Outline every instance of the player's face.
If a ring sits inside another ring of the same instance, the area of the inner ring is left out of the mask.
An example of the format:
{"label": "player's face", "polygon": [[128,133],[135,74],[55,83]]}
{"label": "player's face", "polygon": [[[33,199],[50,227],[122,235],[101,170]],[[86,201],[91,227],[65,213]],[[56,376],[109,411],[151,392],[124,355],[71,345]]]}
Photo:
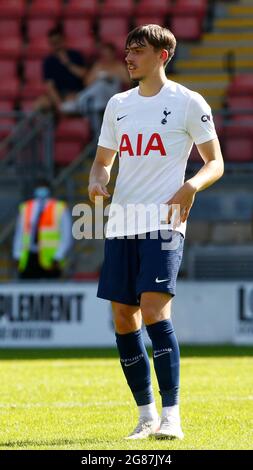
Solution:
{"label": "player's face", "polygon": [[140,81],[144,79],[153,74],[156,69],[159,70],[163,62],[161,58],[161,51],[156,51],[152,45],[145,41],[145,45],[141,45],[133,43],[126,48],[126,61],[129,73],[131,79]]}

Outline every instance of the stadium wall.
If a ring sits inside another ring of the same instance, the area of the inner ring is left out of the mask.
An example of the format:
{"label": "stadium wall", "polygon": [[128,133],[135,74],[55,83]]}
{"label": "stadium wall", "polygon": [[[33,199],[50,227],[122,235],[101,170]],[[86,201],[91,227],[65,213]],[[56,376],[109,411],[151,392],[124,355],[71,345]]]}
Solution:
{"label": "stadium wall", "polygon": [[[93,282],[77,283],[65,283],[7,284],[0,287],[0,348],[31,347],[94,347],[114,346],[115,342],[111,316],[110,302],[96,298],[97,284]],[[173,304],[173,321],[181,344],[253,344],[253,283],[247,282],[189,282],[179,281],[177,287],[177,294]],[[149,340],[144,330],[146,343],[149,344]]]}

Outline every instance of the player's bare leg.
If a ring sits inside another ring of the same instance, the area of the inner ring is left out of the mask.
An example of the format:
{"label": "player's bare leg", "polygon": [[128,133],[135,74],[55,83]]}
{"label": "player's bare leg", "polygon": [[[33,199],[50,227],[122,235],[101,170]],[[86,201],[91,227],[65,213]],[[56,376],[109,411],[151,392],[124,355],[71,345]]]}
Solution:
{"label": "player's bare leg", "polygon": [[141,301],[140,305],[143,319],[146,325],[147,331],[152,342],[154,365],[162,399],[162,413],[160,429],[154,434],[158,438],[167,438],[171,439],[176,438],[182,439],[184,436],[181,428],[179,410],[179,348],[172,324],[170,320],[171,312],[171,301],[172,297],[169,294],[160,292],[143,292],[141,296]]}
{"label": "player's bare leg", "polygon": [[155,404],[151,385],[150,368],[149,360],[145,346],[142,339],[141,329],[142,321],[140,308],[137,306],[131,306],[112,301],[113,317],[116,335],[116,341],[119,352],[122,369],[125,375],[128,384],[131,390],[139,410],[139,420],[137,425],[133,432],[128,437],[128,439],[143,439],[154,433],[159,427],[159,419]]}

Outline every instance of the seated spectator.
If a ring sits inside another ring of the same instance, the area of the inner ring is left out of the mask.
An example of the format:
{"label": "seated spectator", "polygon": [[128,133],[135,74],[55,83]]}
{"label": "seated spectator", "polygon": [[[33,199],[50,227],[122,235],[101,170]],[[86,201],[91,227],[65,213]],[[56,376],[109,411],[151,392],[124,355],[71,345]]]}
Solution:
{"label": "seated spectator", "polygon": [[121,85],[125,86],[129,89],[130,83],[129,75],[126,67],[122,61],[118,59],[116,51],[116,47],[110,43],[105,43],[104,45],[102,44],[100,49],[99,58],[92,67],[87,75],[86,84],[89,85],[93,83],[102,76],[106,76],[109,78],[117,78],[121,83]]}
{"label": "seated spectator", "polygon": [[113,44],[106,44],[101,48],[100,57],[98,60],[93,66],[87,76],[87,88],[79,93],[74,100],[66,102],[61,105],[61,111],[64,113],[78,113],[87,116],[90,120],[91,126],[93,133],[93,137],[96,139],[100,131],[104,111],[108,101],[113,95],[120,92],[125,85],[130,85],[129,75],[126,68],[122,62],[117,59],[116,50]]}
{"label": "seated spectator", "polygon": [[84,87],[84,82],[87,71],[87,67],[84,58],[78,51],[69,49],[66,48],[63,33],[60,28],[55,28],[49,31],[48,36],[49,43],[53,52],[43,60],[43,78],[47,85],[48,93],[45,95],[39,98],[35,104],[35,109],[46,110],[52,109],[58,112],[62,103],[69,100],[73,100],[76,96]]}

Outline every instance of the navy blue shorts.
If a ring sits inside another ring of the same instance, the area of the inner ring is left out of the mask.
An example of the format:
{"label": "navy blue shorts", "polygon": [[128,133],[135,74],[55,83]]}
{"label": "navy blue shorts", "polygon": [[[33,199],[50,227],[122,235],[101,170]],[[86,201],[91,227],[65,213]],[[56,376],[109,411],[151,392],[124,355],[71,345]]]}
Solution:
{"label": "navy blue shorts", "polygon": [[104,261],[101,272],[99,282],[97,296],[101,298],[129,305],[140,305],[140,297],[143,292],[160,292],[167,293],[174,297],[176,289],[176,281],[183,254],[184,237],[180,232],[171,230],[164,230],[160,231],[145,233],[146,239],[139,238],[141,235],[133,235],[131,239],[126,237],[107,238],[105,241],[104,254]]}

